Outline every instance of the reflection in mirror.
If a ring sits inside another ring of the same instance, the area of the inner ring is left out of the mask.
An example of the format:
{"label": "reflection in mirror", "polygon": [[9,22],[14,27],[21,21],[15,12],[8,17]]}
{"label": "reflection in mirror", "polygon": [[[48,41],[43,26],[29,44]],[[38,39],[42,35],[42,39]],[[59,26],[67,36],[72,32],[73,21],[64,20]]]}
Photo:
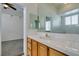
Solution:
{"label": "reflection in mirror", "polygon": [[[47,32],[60,33],[64,33],[75,34],[79,34],[79,6],[78,8],[74,8],[77,7],[73,4],[70,4],[72,6],[70,8],[66,8],[70,5],[68,4],[66,7],[62,4],[61,3],[57,5],[57,4],[53,5],[53,2],[52,4],[48,4],[42,3],[44,4],[37,4],[37,5],[36,9],[34,6],[35,10],[34,14],[31,14],[31,18],[30,16],[31,21],[31,25],[32,29],[42,32]],[[58,6],[56,7],[55,5],[56,5]],[[36,11],[37,14],[35,14]],[[60,7],[61,5],[61,9]],[[51,5],[53,6],[50,6]]]}
{"label": "reflection in mirror", "polygon": [[40,25],[39,20],[39,16],[32,14],[30,14],[30,19],[31,25],[30,23],[31,29],[36,30],[34,29],[38,30]]}
{"label": "reflection in mirror", "polygon": [[39,16],[37,16],[37,20],[35,20],[35,29],[39,29],[39,24],[40,26],[39,21]]}
{"label": "reflection in mirror", "polygon": [[51,19],[50,21],[51,17],[47,17],[46,15],[45,27],[45,31],[48,32],[52,31],[51,30]]}

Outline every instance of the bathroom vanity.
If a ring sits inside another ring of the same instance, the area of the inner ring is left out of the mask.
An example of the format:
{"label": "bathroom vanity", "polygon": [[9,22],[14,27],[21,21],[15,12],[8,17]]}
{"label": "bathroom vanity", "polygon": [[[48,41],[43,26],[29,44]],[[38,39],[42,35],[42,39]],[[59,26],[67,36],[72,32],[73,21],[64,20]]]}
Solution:
{"label": "bathroom vanity", "polygon": [[52,33],[48,33],[48,36],[50,37],[46,37],[47,35],[45,37],[45,33],[43,32],[44,33],[35,34],[31,35],[33,34],[29,35],[28,34],[27,43],[27,51],[26,51],[28,56],[79,56],[79,52],[78,54],[79,50],[79,46],[78,48],[79,42],[79,35],[75,34],[64,34]]}
{"label": "bathroom vanity", "polygon": [[28,37],[27,43],[28,43],[27,47],[28,46],[27,50],[28,56],[65,56],[67,55],[57,50],[47,46],[48,45],[46,45],[34,40],[33,38]]}

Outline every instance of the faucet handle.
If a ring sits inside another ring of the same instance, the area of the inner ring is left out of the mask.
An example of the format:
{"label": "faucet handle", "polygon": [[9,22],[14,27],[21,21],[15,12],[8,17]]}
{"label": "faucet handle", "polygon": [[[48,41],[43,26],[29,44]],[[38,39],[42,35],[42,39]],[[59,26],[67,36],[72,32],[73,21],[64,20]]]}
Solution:
{"label": "faucet handle", "polygon": [[49,37],[49,36],[46,32],[45,37]]}

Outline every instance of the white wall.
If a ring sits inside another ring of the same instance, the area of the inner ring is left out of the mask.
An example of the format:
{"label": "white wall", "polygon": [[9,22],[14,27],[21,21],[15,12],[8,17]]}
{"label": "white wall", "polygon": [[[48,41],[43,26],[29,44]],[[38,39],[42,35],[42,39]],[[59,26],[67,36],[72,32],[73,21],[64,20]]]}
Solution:
{"label": "white wall", "polygon": [[3,13],[1,16],[2,24],[2,41],[5,41],[19,39],[23,39],[23,18],[20,16],[14,14],[10,15],[12,14],[7,14]]}

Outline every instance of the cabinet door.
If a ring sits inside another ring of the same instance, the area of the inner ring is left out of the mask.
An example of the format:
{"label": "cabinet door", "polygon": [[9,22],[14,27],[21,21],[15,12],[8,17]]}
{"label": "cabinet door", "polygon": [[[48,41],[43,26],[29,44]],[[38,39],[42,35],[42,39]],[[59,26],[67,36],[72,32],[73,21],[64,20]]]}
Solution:
{"label": "cabinet door", "polygon": [[38,56],[47,56],[47,46],[44,45],[40,43],[38,43]]}
{"label": "cabinet door", "polygon": [[49,56],[64,56],[66,55],[62,53],[51,48],[50,47],[48,52]]}
{"label": "cabinet door", "polygon": [[32,56],[37,56],[37,42],[33,40],[32,41]]}

